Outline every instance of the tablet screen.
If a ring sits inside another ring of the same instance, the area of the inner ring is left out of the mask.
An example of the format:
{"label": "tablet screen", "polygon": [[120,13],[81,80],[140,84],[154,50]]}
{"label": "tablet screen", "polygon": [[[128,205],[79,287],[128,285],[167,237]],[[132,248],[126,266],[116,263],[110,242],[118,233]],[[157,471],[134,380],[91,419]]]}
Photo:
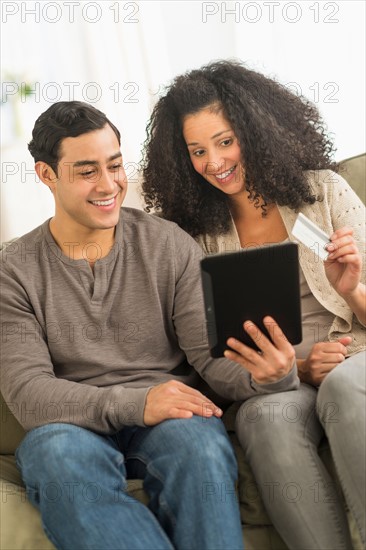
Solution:
{"label": "tablet screen", "polygon": [[221,357],[228,346],[225,341],[232,336],[258,351],[257,345],[243,329],[243,323],[248,320],[254,322],[264,334],[271,337],[263,323],[263,319],[267,314],[274,318],[291,344],[298,344],[302,341],[300,286],[299,279],[298,244],[290,242],[269,245],[265,245],[236,252],[209,256],[201,260],[201,270],[207,326],[207,332],[211,357]]}

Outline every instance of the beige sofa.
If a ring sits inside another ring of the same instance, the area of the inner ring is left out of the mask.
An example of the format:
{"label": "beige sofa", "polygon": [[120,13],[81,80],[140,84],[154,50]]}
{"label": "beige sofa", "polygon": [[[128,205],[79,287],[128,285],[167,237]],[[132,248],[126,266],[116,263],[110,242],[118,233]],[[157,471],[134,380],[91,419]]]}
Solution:
{"label": "beige sofa", "polygon": [[[1,494],[0,513],[0,549],[5,550],[46,550],[55,548],[45,535],[42,528],[40,514],[27,500],[24,487],[18,471],[15,465],[14,452],[24,435],[24,431],[12,414],[0,394],[0,490]],[[233,404],[224,415],[225,424],[237,454],[239,469],[238,495],[242,520],[244,541],[247,550],[286,550],[286,546],[270,522],[257,491],[255,481],[234,433],[234,426],[235,414],[238,404]],[[341,173],[353,187],[365,203],[365,169],[366,155],[359,155],[341,163]],[[336,476],[327,444],[324,440],[318,451],[335,480]],[[129,483],[129,490],[132,495],[146,503],[147,498],[142,488],[142,482],[132,479]],[[349,519],[353,542],[353,548],[359,550],[363,549],[353,518],[349,515]]]}

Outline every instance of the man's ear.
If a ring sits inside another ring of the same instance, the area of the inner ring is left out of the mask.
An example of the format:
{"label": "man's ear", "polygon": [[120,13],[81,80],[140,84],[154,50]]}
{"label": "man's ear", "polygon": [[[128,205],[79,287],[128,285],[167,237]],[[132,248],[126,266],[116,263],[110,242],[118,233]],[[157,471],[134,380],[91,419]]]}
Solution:
{"label": "man's ear", "polygon": [[38,161],[35,165],[35,170],[38,176],[43,183],[53,192],[54,188],[58,178],[51,166],[46,163],[42,161]]}

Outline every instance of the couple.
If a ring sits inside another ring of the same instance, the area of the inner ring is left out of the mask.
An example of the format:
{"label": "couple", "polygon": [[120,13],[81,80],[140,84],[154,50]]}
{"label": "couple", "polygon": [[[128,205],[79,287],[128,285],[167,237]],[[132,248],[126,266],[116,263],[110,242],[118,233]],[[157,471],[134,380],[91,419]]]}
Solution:
{"label": "couple", "polygon": [[[268,79],[236,62],[218,62],[177,78],[155,107],[148,130],[143,167],[143,191],[148,209],[156,208],[160,217],[121,207],[127,187],[120,148],[120,132],[99,110],[77,101],[54,104],[37,119],[29,149],[34,158],[36,172],[55,198],[55,216],[5,249],[2,254],[2,319],[12,326],[2,346],[2,391],[6,401],[18,403],[19,421],[29,431],[17,451],[17,461],[31,501],[40,509],[45,531],[56,548],[153,549],[238,549],[243,547],[238,505],[233,494],[237,473],[235,457],[221,420],[221,399],[244,402],[237,415],[237,433],[261,490],[270,482],[297,481],[309,495],[295,505],[282,499],[264,502],[274,524],[289,548],[347,548],[351,547],[346,518],[338,495],[328,495],[330,479],[315,450],[325,430],[346,499],[365,541],[364,512],[365,287],[361,281],[361,259],[363,207],[346,182],[334,173],[330,155],[332,148],[315,107]],[[328,259],[320,265],[304,252],[301,256],[304,342],[293,348],[278,332],[274,343],[260,337],[261,355],[231,339],[224,359],[211,359],[202,329],[205,324],[198,265],[203,251],[287,240],[299,209],[331,235]],[[149,508],[125,496],[127,478],[141,478],[150,500]],[[248,424],[245,408],[253,404],[274,403],[272,420]],[[297,403],[302,413],[298,423],[285,422],[280,413],[287,403]],[[226,489],[226,497],[203,498],[205,484],[213,482]],[[72,486],[72,494],[62,491],[62,498],[50,499],[45,489],[51,484]],[[326,422],[326,403],[338,405],[338,422]],[[319,483],[320,496],[315,504],[308,487]],[[96,489],[94,502],[84,496],[88,486]],[[21,414],[24,409],[37,411],[34,415]],[[314,325],[321,331],[314,340]]]}

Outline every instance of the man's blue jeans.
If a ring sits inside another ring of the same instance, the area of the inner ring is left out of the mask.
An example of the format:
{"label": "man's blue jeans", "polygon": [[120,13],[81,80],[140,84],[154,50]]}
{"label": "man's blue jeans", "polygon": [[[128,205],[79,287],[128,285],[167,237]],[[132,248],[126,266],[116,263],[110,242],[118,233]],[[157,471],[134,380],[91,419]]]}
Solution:
{"label": "man's blue jeans", "polygon": [[[148,550],[173,549],[242,549],[243,545],[239,509],[235,492],[237,469],[235,456],[222,421],[216,418],[205,419],[197,416],[190,419],[167,420],[153,427],[143,428],[138,427],[126,428],[113,436],[104,436],[71,424],[51,424],[30,430],[17,450],[17,462],[22,474],[30,501],[40,510],[45,531],[49,538],[58,549],[104,549]],[[149,508],[127,495],[126,488],[128,478],[144,478],[144,487],[150,498]]]}

